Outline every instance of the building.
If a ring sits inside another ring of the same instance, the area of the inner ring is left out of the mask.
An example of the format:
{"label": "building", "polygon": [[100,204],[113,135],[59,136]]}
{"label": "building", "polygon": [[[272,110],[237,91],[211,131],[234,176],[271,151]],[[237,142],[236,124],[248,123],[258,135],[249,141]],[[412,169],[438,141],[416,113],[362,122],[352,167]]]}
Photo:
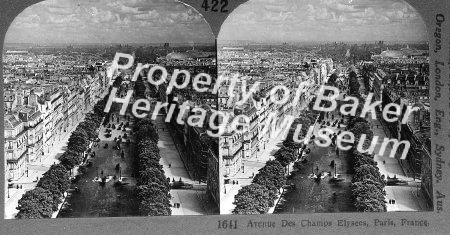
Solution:
{"label": "building", "polygon": [[16,111],[20,120],[21,120],[27,133],[27,162],[31,162],[40,161],[44,153],[43,141],[44,133],[44,127],[43,116],[41,112],[34,106],[25,106],[19,108]]}
{"label": "building", "polygon": [[11,114],[7,114],[4,116],[5,140],[5,150],[4,154],[7,164],[7,168],[9,172],[6,175],[7,180],[12,180],[20,178],[24,174],[26,169],[27,155],[27,131],[25,128],[23,123],[15,116]]}

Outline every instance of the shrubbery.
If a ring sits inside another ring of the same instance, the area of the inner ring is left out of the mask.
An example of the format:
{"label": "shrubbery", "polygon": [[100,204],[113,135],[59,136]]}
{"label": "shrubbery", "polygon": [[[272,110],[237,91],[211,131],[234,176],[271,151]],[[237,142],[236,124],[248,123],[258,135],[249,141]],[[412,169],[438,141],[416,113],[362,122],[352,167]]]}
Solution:
{"label": "shrubbery", "polygon": [[15,218],[22,219],[27,219],[50,218],[53,212],[58,210],[58,206],[62,201],[62,197],[65,191],[69,189],[71,183],[68,171],[72,169],[76,166],[82,163],[82,153],[87,150],[90,140],[97,137],[97,130],[100,126],[102,120],[105,114],[103,111],[106,104],[106,100],[100,100],[94,107],[94,113],[88,113],[83,121],[78,125],[76,130],[70,136],[68,145],[68,149],[60,158],[60,164],[52,165],[39,181],[36,188],[25,193],[20,200],[17,208],[19,211]]}
{"label": "shrubbery", "polygon": [[298,143],[293,140],[297,125],[302,125],[298,139],[302,139],[306,136],[309,129],[314,124],[319,112],[311,110],[309,110],[302,113],[299,117],[295,119],[289,130],[287,137],[283,142],[283,146],[274,154],[276,160],[268,161],[264,167],[260,169],[258,174],[254,178],[251,184],[241,188],[235,198],[234,204],[236,209],[232,210],[234,214],[263,214],[268,212],[269,208],[273,206],[279,192],[278,190],[286,183],[285,167],[296,160],[297,152],[303,145],[303,143]]}
{"label": "shrubbery", "polygon": [[[366,153],[362,153],[357,150],[355,145],[350,151],[350,156],[353,160],[354,174],[352,181],[352,197],[353,195],[355,205],[358,211],[365,212],[382,212],[386,211],[385,199],[384,198],[386,194],[384,190],[386,183],[381,175],[377,166],[371,155]],[[361,136],[363,133],[367,136],[364,140],[363,147],[365,149],[369,148],[373,134],[367,122],[363,120],[357,121],[348,125],[351,127],[350,131],[355,135],[356,139],[355,143],[362,141]]]}
{"label": "shrubbery", "polygon": [[159,149],[157,145],[159,137],[153,122],[149,119],[141,119],[134,127],[136,142],[137,140],[137,150],[136,154],[139,165],[138,174],[138,181],[137,194],[140,201],[139,208],[141,214],[147,216],[171,216],[170,193],[169,179],[167,179],[161,165],[159,164],[160,158]]}
{"label": "shrubbery", "polygon": [[260,169],[258,174],[254,178],[252,184],[242,187],[236,196],[234,202],[235,208],[233,211],[234,214],[263,214],[267,213],[270,207],[274,206],[274,201],[277,197],[278,191],[286,182],[286,178],[284,168],[277,160],[272,161],[268,161],[264,167]]}

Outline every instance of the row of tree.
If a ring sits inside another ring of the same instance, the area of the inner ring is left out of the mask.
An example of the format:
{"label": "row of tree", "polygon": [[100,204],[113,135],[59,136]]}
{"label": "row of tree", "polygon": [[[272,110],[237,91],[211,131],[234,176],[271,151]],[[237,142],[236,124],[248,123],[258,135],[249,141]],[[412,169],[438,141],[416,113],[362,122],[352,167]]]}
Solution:
{"label": "row of tree", "polygon": [[277,197],[279,190],[286,182],[286,178],[284,168],[281,163],[276,160],[269,160],[266,164],[253,179],[252,184],[242,187],[235,197],[233,214],[239,214],[243,215],[254,214],[263,214],[267,213],[270,207],[274,206],[274,202]]}
{"label": "row of tree", "polygon": [[87,114],[86,115],[83,121],[79,123],[76,129],[71,134],[68,141],[67,150],[59,159],[62,165],[66,167],[67,170],[71,170],[76,166],[81,164],[83,160],[83,155],[88,149],[90,143],[98,138],[98,130],[106,114],[104,111],[107,101],[107,96],[94,105],[93,111]]}
{"label": "row of tree", "polygon": [[19,211],[15,218],[22,219],[32,219],[51,218],[53,212],[58,210],[58,206],[62,201],[63,194],[68,190],[71,184],[69,170],[82,163],[82,157],[89,144],[89,140],[97,137],[97,130],[100,125],[104,115],[103,111],[106,104],[106,98],[99,101],[94,107],[93,112],[87,114],[83,122],[79,123],[76,130],[70,136],[68,145],[68,149],[59,159],[61,163],[52,165],[48,171],[43,174],[38,183],[36,188],[25,193],[19,201],[17,209]]}
{"label": "row of tree", "polygon": [[36,188],[25,193],[19,201],[17,208],[19,211],[15,218],[22,219],[34,219],[51,218],[53,212],[58,210],[58,206],[62,201],[62,197],[64,193],[70,186],[70,179],[69,174],[64,166],[60,164],[54,164],[50,168],[39,181]]}
{"label": "row of tree", "polygon": [[357,75],[355,71],[351,71],[349,74],[349,81],[348,85],[349,89],[349,93],[350,95],[359,94],[360,85],[358,80]]}
{"label": "row of tree", "polygon": [[159,149],[156,143],[160,140],[155,126],[150,118],[146,118],[138,121],[134,126],[133,130],[137,144],[137,150],[136,154],[138,163],[138,186],[136,190],[139,201],[140,199],[139,209],[141,214],[145,216],[171,216],[170,191],[170,178],[166,178],[165,174],[162,167],[159,162],[161,158]]}
{"label": "row of tree", "polygon": [[314,124],[319,112],[312,110],[306,110],[299,115],[299,117],[295,119],[289,130],[286,138],[283,142],[283,146],[274,154],[275,160],[268,161],[264,167],[260,169],[258,174],[254,178],[251,184],[241,188],[235,198],[234,204],[236,209],[232,210],[234,214],[262,214],[267,213],[270,207],[272,207],[281,187],[286,183],[286,173],[285,169],[288,165],[296,160],[297,156],[297,151],[300,149],[306,149],[306,144],[294,142],[294,137],[295,131],[298,125],[302,125],[300,131],[298,138],[300,140],[305,138],[310,127]]}
{"label": "row of tree", "polygon": [[[284,167],[288,165],[292,162],[296,160],[296,153],[300,148],[305,150],[306,146],[304,143],[299,143],[294,140],[295,131],[300,124],[301,126],[300,131],[297,137],[298,140],[302,140],[306,137],[310,127],[314,125],[319,113],[318,111],[310,110],[304,110],[299,116],[299,117],[295,119],[291,126],[289,130],[286,138],[283,142],[283,146],[275,153],[275,157]],[[314,101],[310,102],[313,103]]]}
{"label": "row of tree", "polygon": [[[373,133],[370,129],[370,125],[363,119],[359,118],[355,118],[348,124],[348,128],[355,136],[355,144],[352,148],[349,153],[352,160],[354,173],[352,181],[352,197],[353,195],[355,205],[358,211],[365,212],[382,212],[386,211],[385,198],[386,194],[384,188],[386,184],[384,179],[381,175],[376,163],[374,160],[372,155],[367,153],[363,153],[357,150],[358,144],[362,143],[363,149],[369,149],[373,138]],[[364,134],[365,138],[360,137]]]}

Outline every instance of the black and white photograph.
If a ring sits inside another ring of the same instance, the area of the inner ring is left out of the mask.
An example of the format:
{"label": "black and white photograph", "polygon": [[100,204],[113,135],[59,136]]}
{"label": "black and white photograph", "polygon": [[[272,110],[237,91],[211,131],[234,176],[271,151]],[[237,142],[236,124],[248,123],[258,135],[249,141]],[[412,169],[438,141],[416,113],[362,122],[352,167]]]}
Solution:
{"label": "black and white photograph", "polygon": [[[31,6],[17,16],[7,32],[3,53],[5,161],[5,219],[20,219],[200,215],[219,214],[217,139],[206,135],[207,125],[188,126],[185,120],[196,112],[180,110],[179,105],[186,104],[183,108],[209,110],[216,108],[217,102],[214,95],[193,89],[191,81],[199,74],[209,74],[209,84],[214,84],[216,71],[216,57],[215,38],[203,17],[191,7],[172,0],[97,1],[81,0],[46,0]],[[152,79],[167,77],[161,84],[150,83],[148,76]],[[178,80],[187,81],[186,86],[179,89]],[[174,75],[175,85],[168,82],[176,71],[183,71]],[[162,67],[157,71],[150,71],[156,66]],[[210,88],[203,83],[204,90]]]}
{"label": "black and white photograph", "polygon": [[219,109],[229,114],[229,118],[223,121],[224,133],[219,139],[221,164],[221,188],[220,214],[282,214],[364,212],[433,211],[431,159],[429,82],[429,47],[425,22],[413,7],[401,0],[384,1],[380,0],[250,0],[233,11],[223,23],[218,39],[218,78],[224,80],[219,97]]}
{"label": "black and white photograph", "polygon": [[0,67],[3,113],[4,152],[0,172],[0,202],[1,234],[331,234],[449,234],[448,218],[450,191],[450,131],[450,0],[32,0],[0,0]]}

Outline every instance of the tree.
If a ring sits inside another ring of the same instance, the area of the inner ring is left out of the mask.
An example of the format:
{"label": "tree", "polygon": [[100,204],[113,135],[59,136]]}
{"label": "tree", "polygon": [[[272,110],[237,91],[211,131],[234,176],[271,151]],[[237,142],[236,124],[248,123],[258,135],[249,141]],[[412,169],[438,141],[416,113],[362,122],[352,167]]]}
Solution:
{"label": "tree", "polygon": [[385,194],[384,191],[380,190],[378,186],[370,181],[364,181],[362,182],[357,182],[352,184],[352,194],[355,199],[355,205],[358,211],[365,212],[386,212],[386,207],[384,199]]}
{"label": "tree", "polygon": [[296,160],[295,157],[295,151],[292,150],[283,146],[275,153],[275,155],[274,156],[277,161],[279,161],[282,166],[285,167],[292,162]]}
{"label": "tree", "polygon": [[92,140],[97,138],[98,136],[97,129],[98,127],[96,123],[92,120],[85,120],[79,124],[77,128],[79,128],[85,131],[88,137],[88,139],[90,139]]}
{"label": "tree", "polygon": [[259,184],[265,186],[269,189],[271,189],[277,191],[285,184],[286,180],[286,178],[284,168],[281,163],[276,160],[274,161],[268,161],[264,167],[260,169],[258,174],[254,177],[253,183]]}
{"label": "tree", "polygon": [[85,119],[85,121],[89,121],[95,124],[96,129],[100,126],[103,117],[94,113],[90,113],[86,114],[84,121]]}
{"label": "tree", "polygon": [[68,149],[69,149],[78,153],[82,153],[83,152],[87,149],[88,143],[88,135],[85,130],[79,129],[77,128],[71,135],[68,141]]}
{"label": "tree", "polygon": [[139,210],[142,215],[151,216],[167,216],[171,215],[170,201],[169,200],[170,196],[169,192],[170,188],[169,182],[165,175],[162,167],[159,163],[160,158],[159,149],[157,143],[159,138],[154,125],[151,119],[146,118],[138,121],[134,128],[135,136],[136,140],[138,141],[136,154],[137,154],[139,166],[139,172],[137,194],[140,201]]}
{"label": "tree", "polygon": [[235,205],[235,209],[233,210],[233,214],[249,215],[250,214],[263,214],[267,213],[269,207],[273,205],[273,196],[271,196],[270,190],[263,186],[258,184],[251,184],[241,188],[238,193],[235,197],[235,201],[232,203]]}
{"label": "tree", "polygon": [[119,88],[121,85],[123,81],[123,78],[121,76],[117,76],[119,77],[116,77],[113,83],[113,87]]}
{"label": "tree", "polygon": [[139,185],[145,185],[149,184],[153,182],[163,185],[168,188],[169,187],[169,183],[166,178],[163,171],[158,169],[152,168],[148,168],[144,170],[141,170],[139,173]]}
{"label": "tree", "polygon": [[170,197],[169,190],[165,187],[157,183],[149,183],[151,184],[138,186],[137,190],[137,194],[138,198],[142,201],[147,200],[149,200],[153,202],[158,202],[166,204],[170,207],[170,203],[169,199]]}
{"label": "tree", "polygon": [[134,95],[137,99],[141,98],[145,98],[146,87],[144,82],[141,76],[139,75],[137,80],[136,81],[134,85]]}
{"label": "tree", "polygon": [[366,164],[375,166],[376,164],[376,163],[370,155],[366,153],[361,153],[356,149],[354,149],[351,154],[352,154],[352,156],[355,160],[354,164],[355,168],[358,168]]}
{"label": "tree", "polygon": [[302,144],[294,141],[294,135],[298,125],[302,125],[299,133],[297,137],[297,139],[301,139],[300,140],[306,136],[308,132],[310,127],[312,126],[314,122],[316,117],[315,118],[312,112],[308,112],[308,113],[300,115],[298,119],[297,117],[292,124],[289,130],[286,138],[283,142],[284,146],[294,150],[296,150],[302,146]]}
{"label": "tree", "polygon": [[139,209],[140,213],[145,216],[170,216],[171,214],[171,210],[170,206],[167,206],[166,204],[158,202],[154,202],[148,199],[149,200],[144,200],[140,202]]}
{"label": "tree", "polygon": [[363,181],[365,179],[369,179],[384,185],[385,183],[380,174],[378,168],[375,166],[367,164],[365,164],[355,169],[355,174],[353,177],[353,182]]}
{"label": "tree", "polygon": [[53,196],[51,192],[39,187],[37,187],[34,189],[26,192],[18,202],[17,210],[20,210],[16,216],[17,219],[34,219],[51,218],[52,214],[54,210],[54,205]]}
{"label": "tree", "polygon": [[330,77],[328,81],[328,85],[334,86],[338,78],[338,75],[335,73],[333,73]]}
{"label": "tree", "polygon": [[154,155],[158,157],[157,161],[158,159],[159,161],[159,149],[156,142],[155,142],[150,138],[145,138],[138,142],[137,149],[137,151],[138,155],[148,153],[153,153],[157,155]]}
{"label": "tree", "polygon": [[81,155],[73,151],[69,150],[68,150],[62,154],[59,159],[60,163],[67,169],[65,170],[70,170],[74,168],[76,166],[82,163],[82,159]]}
{"label": "tree", "polygon": [[[359,140],[361,137],[361,135],[365,134],[366,136],[366,140],[374,138],[373,137],[373,133],[370,129],[370,125],[368,123],[364,122],[357,122],[359,123],[355,123],[353,127],[350,131],[351,132],[354,134],[356,140]],[[358,141],[355,141],[355,142],[356,143]]]}
{"label": "tree", "polygon": [[256,175],[252,182],[252,183],[264,186],[269,190],[273,191],[273,194],[276,194],[281,187],[282,185],[283,187],[284,182],[280,179],[275,178],[274,176],[266,173],[260,173]]}
{"label": "tree", "polygon": [[140,125],[139,128],[135,134],[135,136],[137,140],[141,140],[145,138],[149,138],[155,142],[157,143],[159,140],[159,136],[156,130],[154,125]]}
{"label": "tree", "polygon": [[355,124],[360,123],[358,122],[368,123],[366,119],[365,121],[365,119],[358,116],[355,116],[353,119],[349,120],[348,125],[347,123],[347,127],[350,131],[353,127],[354,129]]}
{"label": "tree", "polygon": [[159,164],[159,160],[156,159],[152,157],[146,158],[142,157],[142,155],[139,155],[139,165],[140,163],[139,169],[142,170],[149,168],[154,168],[160,170],[164,169],[163,168],[161,164]]}
{"label": "tree", "polygon": [[70,183],[69,174],[64,166],[60,164],[55,164],[57,165],[52,165],[48,171],[43,174],[43,175],[36,186],[50,191],[52,194],[58,197],[62,196],[63,193],[70,187]]}
{"label": "tree", "polygon": [[94,114],[95,114],[101,117],[103,117],[107,114],[104,112],[107,102],[107,101],[103,99],[104,100],[101,100],[95,104],[93,110]]}

